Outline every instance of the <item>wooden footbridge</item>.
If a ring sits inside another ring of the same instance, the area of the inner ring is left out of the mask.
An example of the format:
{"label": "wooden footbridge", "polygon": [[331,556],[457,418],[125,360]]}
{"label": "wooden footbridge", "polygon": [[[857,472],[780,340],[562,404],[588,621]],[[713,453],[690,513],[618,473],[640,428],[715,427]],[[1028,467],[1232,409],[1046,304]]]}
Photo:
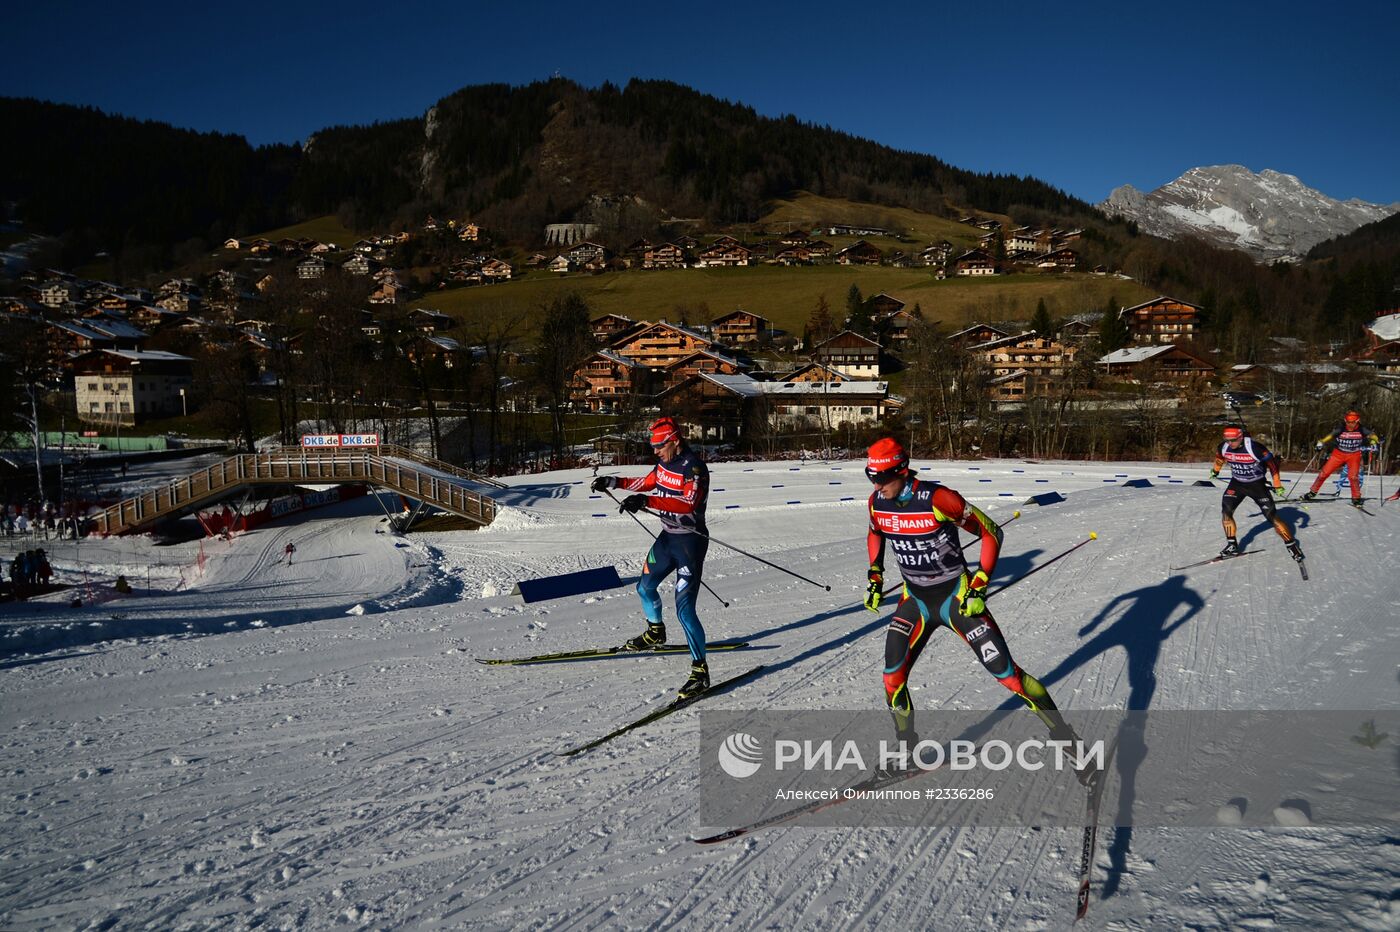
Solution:
{"label": "wooden footbridge", "polygon": [[329,484],[359,482],[387,489],[484,526],[493,522],[498,507],[493,499],[464,485],[465,481],[500,488],[506,486],[467,470],[391,445],[360,448],[285,447],[253,454],[241,454],[169,482],[162,487],[112,505],[91,519],[95,533],[110,535],[143,530],[164,519],[207,505],[245,486],[268,485]]}

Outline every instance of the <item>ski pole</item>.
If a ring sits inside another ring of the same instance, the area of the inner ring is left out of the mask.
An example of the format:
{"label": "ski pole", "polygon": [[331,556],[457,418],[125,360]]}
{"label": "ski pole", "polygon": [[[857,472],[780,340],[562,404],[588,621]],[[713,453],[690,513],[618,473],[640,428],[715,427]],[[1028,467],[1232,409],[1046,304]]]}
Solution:
{"label": "ski pole", "polygon": [[[723,607],[727,608],[731,605],[721,597],[702,579],[700,585],[713,595],[716,599],[720,601]],[[657,535],[653,534],[647,526],[638,519],[635,514],[629,513],[629,515],[655,542]],[[603,489],[616,503],[618,501],[612,493],[611,489]]]}
{"label": "ski pole", "polygon": [[1097,539],[1097,532],[1090,532],[1089,537],[1059,554],[1048,561],[1030,570],[988,594],[987,599],[1000,593],[1060,560],[1076,550]]}
{"label": "ski pole", "polygon": [[[721,545],[770,567],[778,570],[810,584],[822,588],[826,591],[830,591],[832,587],[815,581],[728,543],[696,530],[690,532],[711,542]],[[659,513],[643,507],[642,511],[658,518],[662,517]]]}
{"label": "ski pole", "polygon": [[1236,416],[1247,435],[1250,433],[1247,423],[1244,418],[1237,402],[1232,402],[1231,404]]}
{"label": "ski pole", "polygon": [[[882,593],[882,599],[903,587],[903,582],[899,582]],[[1021,516],[1021,512],[1017,509],[1007,521],[998,526],[1002,527],[1011,523]],[[974,543],[980,541],[981,537],[976,537],[964,544],[961,549],[965,551]]]}
{"label": "ski pole", "polygon": [[1314,454],[1307,462],[1303,470],[1295,480],[1285,496],[1285,499],[1291,499],[1293,491],[1301,480],[1310,470],[1313,463],[1321,452],[1315,450]]}

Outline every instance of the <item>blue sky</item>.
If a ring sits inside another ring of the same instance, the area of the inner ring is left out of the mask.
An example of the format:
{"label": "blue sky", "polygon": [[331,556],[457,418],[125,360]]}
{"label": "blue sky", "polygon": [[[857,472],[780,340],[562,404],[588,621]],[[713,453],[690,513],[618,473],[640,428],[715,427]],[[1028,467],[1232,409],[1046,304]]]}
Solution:
{"label": "blue sky", "polygon": [[244,135],[254,143],[301,140],[319,127],[420,115],[438,99],[465,85],[490,82],[525,83],[559,74],[589,86],[636,77],[669,79],[775,116],[788,113],[900,148],[929,153],[965,169],[1032,175],[1094,202],[1125,181],[1147,191],[1196,166],[1229,163],[1289,172],[1332,197],[1400,202],[1400,83],[1394,61],[1400,42],[1400,2],[1151,3],[685,4],[278,3],[137,3],[127,5],[57,2],[12,6],[6,13],[7,48],[0,60],[0,94],[94,105],[110,112]]}

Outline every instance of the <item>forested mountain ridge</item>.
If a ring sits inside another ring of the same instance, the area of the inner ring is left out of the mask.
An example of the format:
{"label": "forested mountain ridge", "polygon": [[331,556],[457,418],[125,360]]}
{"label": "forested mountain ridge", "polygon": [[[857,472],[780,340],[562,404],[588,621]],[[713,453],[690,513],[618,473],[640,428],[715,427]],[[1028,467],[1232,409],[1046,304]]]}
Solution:
{"label": "forested mountain ridge", "polygon": [[410,224],[429,214],[468,215],[521,244],[540,238],[545,223],[586,220],[603,202],[641,226],[675,217],[697,218],[716,225],[757,220],[768,200],[797,190],[946,214],[966,207],[1001,214],[1016,211],[1068,218],[1098,216],[1091,206],[1035,179],[959,170],[932,156],[906,152],[788,116],[777,120],[670,82],[645,80],[590,89],[556,79],[518,87],[501,84],[466,87],[442,99],[423,116],[364,126],[333,126],[314,133],[304,145],[250,146],[242,137],[194,131],[102,113],[96,109],[0,97],[0,120],[22,144],[0,154],[0,194],[34,230],[65,236],[76,250],[168,249],[195,237],[208,243],[334,212],[352,227],[367,229]]}
{"label": "forested mountain ridge", "polygon": [[543,245],[544,227],[550,223],[597,222],[613,247],[634,237],[740,228],[763,217],[770,202],[798,191],[872,205],[903,206],[950,218],[971,211],[1000,215],[1020,224],[1081,228],[1078,248],[1083,265],[1119,269],[1150,288],[1202,304],[1211,316],[1211,337],[1239,358],[1250,358],[1263,332],[1350,339],[1361,322],[1400,303],[1394,288],[1400,268],[1391,219],[1315,248],[1309,261],[1295,266],[1260,266],[1241,253],[1190,240],[1175,242],[1151,237],[1036,179],[958,169],[930,155],[901,151],[792,117],[771,118],[671,82],[638,80],[591,89],[557,78],[522,86],[495,84],[466,87],[441,99],[421,117],[319,130],[302,145],[251,146],[240,136],[196,132],[65,105],[0,97],[0,122],[20,144],[0,148],[0,199],[29,231],[59,234],[66,249],[55,261],[72,267],[100,250],[112,254],[118,274],[129,277],[204,255],[228,236],[253,234],[330,213],[358,231],[410,229],[430,215],[475,221],[491,232],[493,242],[531,250]]}

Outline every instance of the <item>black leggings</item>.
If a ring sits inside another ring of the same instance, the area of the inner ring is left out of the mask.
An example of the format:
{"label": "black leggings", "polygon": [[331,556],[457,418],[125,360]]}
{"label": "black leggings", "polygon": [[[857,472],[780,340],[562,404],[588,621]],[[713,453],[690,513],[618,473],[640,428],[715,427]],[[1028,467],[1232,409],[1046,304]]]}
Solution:
{"label": "black leggings", "polygon": [[1233,514],[1246,497],[1252,499],[1285,542],[1291,542],[1293,538],[1287,526],[1277,514],[1272,496],[1263,479],[1250,482],[1242,482],[1232,479],[1227,486],[1222,497],[1222,524],[1228,538],[1235,538],[1237,529]]}
{"label": "black leggings", "polygon": [[945,626],[957,633],[969,646],[987,671],[1005,687],[1015,693],[1053,729],[1063,726],[1054,703],[1042,684],[1015,664],[1003,635],[989,610],[973,617],[961,614],[962,594],[966,591],[967,575],[934,586],[922,587],[906,583],[899,602],[887,628],[884,682],[887,700],[898,730],[904,732],[913,730],[913,709],[907,686],[908,675],[936,627]]}

